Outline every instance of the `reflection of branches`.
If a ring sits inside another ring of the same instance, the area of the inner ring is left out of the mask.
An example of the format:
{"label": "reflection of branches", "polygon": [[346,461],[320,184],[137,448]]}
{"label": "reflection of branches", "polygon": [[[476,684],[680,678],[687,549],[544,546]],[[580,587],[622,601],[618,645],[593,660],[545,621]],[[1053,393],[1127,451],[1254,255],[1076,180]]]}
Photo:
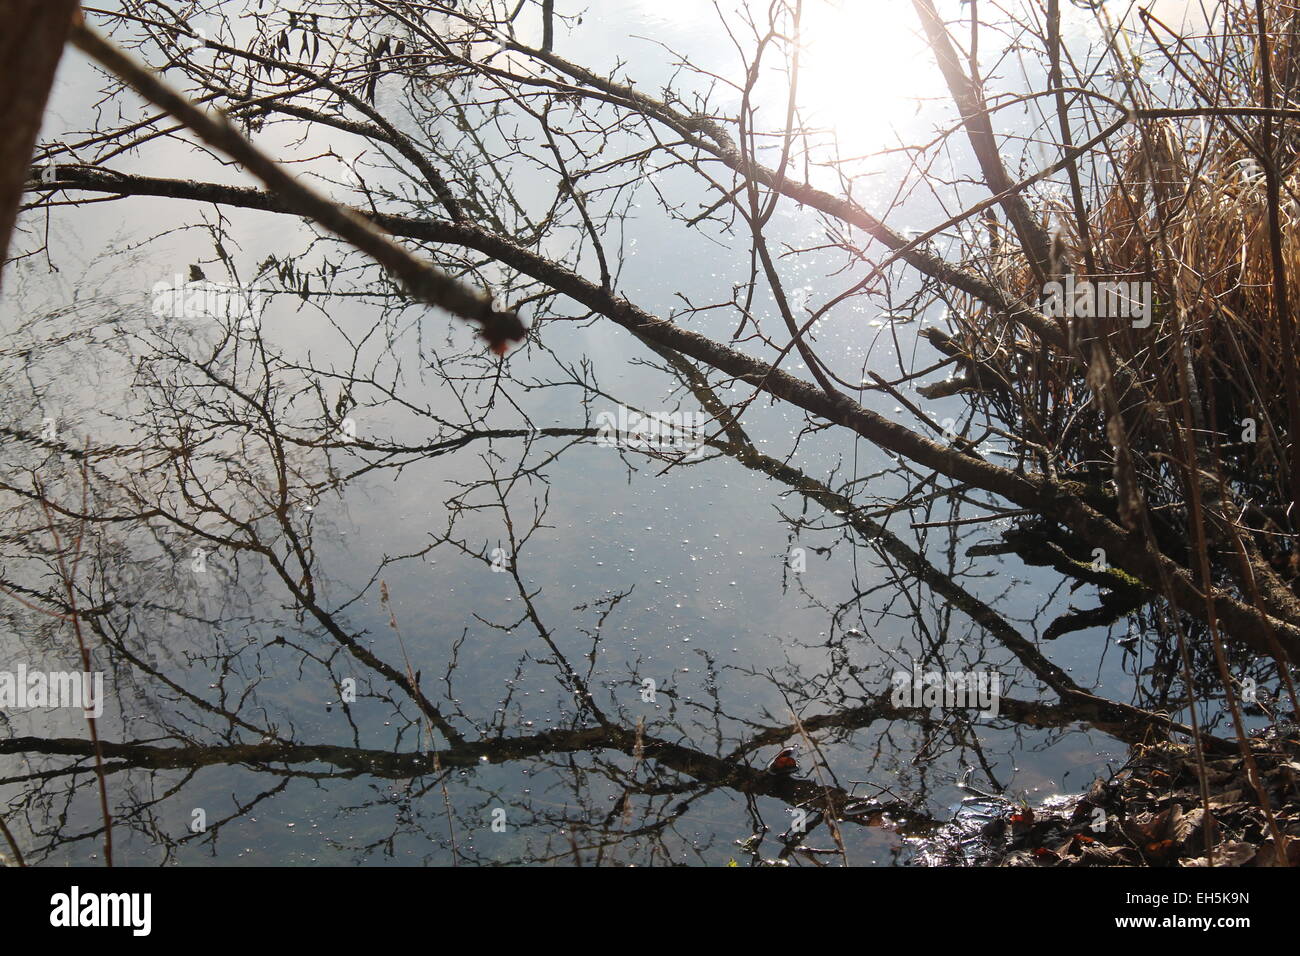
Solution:
{"label": "reflection of branches", "polygon": [[[1121,568],[1143,580],[1168,580],[1171,596],[1190,614],[1204,615],[1204,602],[1190,572],[1162,552],[1134,546],[1132,536],[1105,513],[1108,505],[1079,484],[1054,480],[1046,475],[1030,476],[954,450],[889,420],[840,393],[832,395],[766,363],[652,315],[580,277],[564,272],[554,263],[476,227],[452,223],[400,222],[390,217],[383,224],[400,234],[461,245],[489,254],[527,274],[540,279],[647,340],[704,363],[831,422],[842,425],[882,447],[948,477],[994,493],[1022,507],[1063,522],[1090,545],[1101,547]],[[1300,654],[1300,626],[1262,612],[1227,593],[1216,597],[1217,615],[1239,640],[1265,654],[1271,654],[1270,633],[1289,654]],[[196,191],[189,184],[154,181],[143,185],[145,193],[215,198],[252,208],[283,208],[276,198],[237,187],[200,186]],[[114,188],[120,191],[126,180],[118,177]]]}
{"label": "reflection of branches", "polygon": [[395,277],[401,280],[413,297],[482,325],[481,333],[497,351],[503,351],[510,341],[524,338],[524,328],[515,314],[494,310],[491,298],[477,293],[443,273],[419,261],[345,207],[329,201],[287,174],[282,168],[251,144],[224,116],[202,111],[160,80],[145,67],[83,23],[73,27],[72,42],[152,102],[177,117],[210,144],[232,156],[285,201],[288,207],[317,221],[374,258]]}
{"label": "reflection of branches", "polygon": [[[70,545],[70,558],[59,533],[55,518],[39,484],[37,488],[48,533],[53,541],[57,573],[67,601],[65,614],[37,607],[0,584],[0,591],[27,607],[71,624],[80,656],[82,680],[89,680],[93,672],[91,657],[82,628],[82,613],[78,606],[76,580],[78,569],[83,557],[83,544],[86,530],[85,519],[79,523]],[[98,718],[87,709],[83,709],[94,757],[103,827],[105,865],[113,866],[112,822],[98,729]],[[81,461],[82,495],[80,513],[86,516],[90,487],[86,460],[83,454]],[[9,831],[5,827],[4,834],[17,853],[17,848]],[[96,701],[94,706],[102,706],[103,701]]]}
{"label": "reflection of branches", "polygon": [[[297,743],[295,737],[215,706],[136,654],[112,629],[114,614],[101,612],[88,618],[97,632],[141,678],[194,705],[196,716],[209,715],[264,740],[216,745],[180,738],[179,746],[115,743],[106,754],[110,772],[180,770],[238,764],[263,772],[342,780],[365,777],[423,782],[445,788],[450,771],[521,761],[540,761],[571,778],[574,758],[586,755],[588,770],[616,780],[624,819],[638,798],[649,818],[613,832],[608,810],[593,807],[578,817],[566,813],[552,821],[558,829],[588,833],[594,820],[602,821],[583,852],[604,853],[642,837],[661,840],[692,803],[720,789],[813,809],[813,830],[842,815],[875,825],[885,818],[923,823],[926,816],[909,803],[864,801],[836,786],[778,779],[747,765],[752,754],[801,734],[845,733],[883,721],[908,723],[918,716],[874,698],[824,714],[796,714],[796,723],[762,725],[733,740],[719,727],[715,755],[672,738],[693,739],[698,731],[686,725],[671,733],[598,705],[594,690],[598,647],[607,619],[619,608],[620,594],[577,607],[597,614],[581,672],[535,601],[537,590],[522,573],[532,539],[545,525],[547,494],[535,488],[546,469],[580,440],[596,437],[594,428],[462,428],[454,439],[409,444],[373,437],[346,447],[368,463],[334,485],[341,488],[381,470],[401,471],[424,456],[429,461],[486,443],[518,442],[523,458],[509,469],[498,469],[494,452],[483,457],[485,477],[465,484],[446,505],[450,526],[433,539],[487,566],[491,556],[472,546],[456,524],[496,512],[504,532],[506,576],[524,605],[519,617],[503,624],[480,618],[489,626],[514,631],[527,624],[550,653],[546,661],[577,705],[562,729],[517,738],[506,735],[504,711],[472,741],[452,721],[479,723],[456,702],[448,679],[449,711],[426,696],[412,661],[390,666],[323,601],[327,591],[311,523],[301,521],[305,490],[324,487],[311,471],[309,455],[338,454],[344,446],[307,437],[324,429],[294,421],[280,402],[285,385],[272,370],[280,368],[266,342],[256,342],[242,353],[252,380],[241,381],[244,365],[194,364],[179,347],[165,349],[142,364],[143,380],[156,389],[157,409],[179,417],[181,396],[193,394],[177,374],[189,368],[207,386],[202,403],[190,404],[189,419],[241,422],[241,468],[227,468],[220,440],[165,459],[172,483],[187,490],[180,498],[224,524],[198,523],[157,492],[147,508],[140,486],[122,485],[132,509],[111,506],[107,470],[100,477],[98,514],[62,503],[49,506],[64,519],[127,526],[133,520],[162,520],[233,553],[255,556],[325,635],[382,681],[417,703],[421,717],[441,732],[448,745],[409,752]],[[908,578],[924,584],[999,640],[1063,699],[1059,707],[1007,698],[1001,702],[1003,718],[1030,727],[1059,728],[1084,719],[1126,740],[1144,740],[1150,729],[1186,732],[1178,722],[1097,698],[1080,689],[993,610],[923,558],[848,496],[761,452],[697,370],[669,352],[662,355],[703,406],[722,416],[710,448],[786,485],[829,513],[842,513],[860,538],[897,563]],[[24,737],[7,744],[9,753],[82,756],[72,743]],[[328,667],[330,659],[296,641],[276,641],[278,646]],[[532,513],[524,524],[512,514],[511,498],[533,495]],[[716,718],[751,725],[715,697]],[[41,774],[0,780],[13,784],[54,781],[58,775]],[[810,847],[790,833],[782,853],[802,853]],[[331,765],[332,773],[278,768],[313,763]],[[631,768],[602,758],[602,752],[631,757]],[[797,680],[789,687],[799,699],[814,699]],[[111,461],[91,446],[80,460]],[[575,780],[575,802],[581,807],[590,796]],[[532,461],[524,460],[545,443],[559,443]],[[449,797],[443,802],[450,816],[461,802]],[[689,778],[688,782],[663,779],[665,770]],[[222,487],[232,484],[246,490],[236,497]],[[366,588],[381,580],[377,569]],[[375,697],[400,704],[378,690]]]}
{"label": "reflection of branches", "polygon": [[[1191,729],[1137,708],[1099,698],[1081,689],[1062,669],[1053,665],[989,605],[970,593],[877,521],[870,518],[851,500],[786,464],[758,452],[733,417],[723,409],[707,384],[688,363],[675,359],[672,365],[705,407],[719,409],[731,440],[725,451],[745,466],[773,476],[832,513],[846,515],[849,522],[864,540],[899,563],[911,579],[926,584],[952,607],[961,610],[1017,656],[1037,676],[1080,714],[1088,714],[1109,728],[1123,738],[1135,741],[1144,739],[1148,725],[1190,734]],[[1223,746],[1221,741],[1210,741],[1213,745]]]}

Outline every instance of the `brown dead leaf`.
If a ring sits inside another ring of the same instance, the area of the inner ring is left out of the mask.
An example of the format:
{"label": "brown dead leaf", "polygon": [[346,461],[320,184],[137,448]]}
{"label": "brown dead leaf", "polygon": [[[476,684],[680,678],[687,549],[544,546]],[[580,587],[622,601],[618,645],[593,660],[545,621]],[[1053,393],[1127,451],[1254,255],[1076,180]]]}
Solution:
{"label": "brown dead leaf", "polygon": [[1122,829],[1126,836],[1135,843],[1142,845],[1151,844],[1158,844],[1171,839],[1177,825],[1183,814],[1180,806],[1174,804],[1155,814],[1143,813],[1123,822]]}
{"label": "brown dead leaf", "polygon": [[1203,808],[1198,807],[1178,817],[1172,826],[1172,839],[1182,847],[1189,847],[1202,833],[1205,820],[1205,812]]}
{"label": "brown dead leaf", "polygon": [[1129,848],[1110,847],[1099,843],[1082,845],[1080,855],[1072,862],[1072,866],[1089,867],[1136,866],[1140,863],[1139,857]]}
{"label": "brown dead leaf", "polygon": [[1223,792],[1211,798],[1210,803],[1211,808],[1219,808],[1242,802],[1243,790],[1239,789],[1231,789]]}
{"label": "brown dead leaf", "polygon": [[[1225,842],[1214,848],[1214,865],[1232,867],[1248,865],[1256,854],[1256,848],[1249,843],[1241,842]],[[1181,866],[1192,867],[1205,867],[1210,865],[1206,856],[1181,861]]]}
{"label": "brown dead leaf", "polygon": [[1271,836],[1260,847],[1249,865],[1256,867],[1268,867],[1295,866],[1300,865],[1300,840],[1292,839],[1287,841],[1286,862],[1281,859]]}

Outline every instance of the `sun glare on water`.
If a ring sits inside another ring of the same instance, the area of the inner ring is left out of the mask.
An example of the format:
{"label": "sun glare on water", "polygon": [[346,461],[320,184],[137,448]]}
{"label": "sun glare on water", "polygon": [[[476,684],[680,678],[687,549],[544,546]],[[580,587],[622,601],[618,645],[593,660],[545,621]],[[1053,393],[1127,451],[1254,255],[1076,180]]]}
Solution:
{"label": "sun glare on water", "polygon": [[805,0],[801,34],[801,57],[798,99],[806,122],[835,132],[842,155],[865,153],[895,145],[894,129],[907,127],[916,117],[919,100],[943,94],[942,81],[922,37],[914,8],[905,0]]}
{"label": "sun glare on water", "polygon": [[[800,65],[798,101],[804,123],[836,134],[842,156],[873,152],[897,144],[892,127],[914,129],[918,99],[944,96],[944,86],[921,34],[918,17],[910,0],[803,0],[799,35]],[[739,39],[747,54],[753,52],[754,31],[764,33],[773,7],[771,0],[691,0],[631,0],[637,16],[657,39],[670,43],[714,37],[712,55],[697,47],[706,65],[739,82],[735,50],[729,36]],[[760,93],[761,121],[770,129],[783,123],[786,90],[764,83]],[[773,68],[778,57],[769,52],[766,64]],[[788,21],[781,22],[781,30],[789,29]],[[796,6],[791,0],[786,12]]]}

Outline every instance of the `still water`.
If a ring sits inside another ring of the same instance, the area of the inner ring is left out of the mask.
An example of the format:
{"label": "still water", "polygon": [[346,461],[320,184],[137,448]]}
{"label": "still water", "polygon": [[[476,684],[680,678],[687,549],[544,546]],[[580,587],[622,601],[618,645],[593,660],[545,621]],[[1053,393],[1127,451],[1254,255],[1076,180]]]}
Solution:
{"label": "still water", "polygon": [[[1126,744],[1061,714],[1039,723],[893,706],[891,678],[912,668],[997,675],[1003,698],[1054,702],[1029,663],[916,572],[915,560],[993,608],[1030,646],[1057,616],[1096,601],[1095,587],[1072,591],[1055,571],[969,550],[996,541],[1010,519],[951,525],[953,519],[987,512],[946,494],[922,494],[910,509],[884,513],[918,478],[868,444],[758,399],[745,407],[741,445],[705,429],[685,458],[600,442],[598,415],[698,413],[704,399],[671,364],[622,331],[561,300],[535,343],[511,356],[504,376],[446,316],[395,302],[296,219],[162,199],[137,198],[50,213],[47,250],[15,265],[4,301],[3,395],[14,427],[5,440],[2,669],[79,670],[75,633],[17,591],[59,594],[54,543],[32,488],[85,520],[73,582],[93,660],[109,688],[101,721],[117,864],[742,864],[775,858],[892,866],[912,857],[907,837],[951,816],[961,774],[1030,800],[1078,788],[1125,759]],[[900,92],[896,77],[921,52],[904,2],[856,5],[867,55],[814,17],[808,84],[817,118],[861,164],[860,201],[891,203],[907,159],[886,151],[937,127],[945,108],[932,77]],[[102,863],[102,816],[84,720],[70,709],[6,712],[0,719],[0,807],[31,863]],[[750,268],[747,236],[718,227],[682,228],[643,187],[627,207],[618,290],[657,315],[728,301]],[[647,90],[674,76],[673,48],[703,68],[735,71],[735,56],[707,3],[604,4],[564,35],[565,55],[607,70],[622,56]],[[333,280],[330,294],[271,294],[255,338],[231,348],[211,315],[156,315],[157,288],[222,271],[225,254],[247,275],[271,255]],[[938,359],[916,330],[944,318],[937,304],[904,324],[865,300],[849,300],[816,328],[820,351],[847,380],[925,367]],[[1123,625],[1073,632],[1038,649],[1082,686],[1127,702],[1146,660],[1113,644]],[[64,65],[43,139],[72,139],[92,123],[97,77],[74,57]],[[113,162],[130,173],[243,182],[238,173],[170,141]],[[831,251],[791,258],[786,279],[819,303],[851,283]],[[316,132],[302,144],[282,125],[258,141],[336,173],[349,140]],[[823,243],[824,226],[804,209],[781,205],[772,226],[792,246]],[[940,220],[937,202],[916,192],[892,213],[902,228]],[[697,311],[691,327],[726,340],[738,322],[734,309]],[[699,189],[688,172],[664,170],[652,184],[670,195]],[[796,745],[800,771],[786,778],[763,769],[782,747]],[[546,177],[522,166],[509,172],[525,204]],[[814,853],[783,853],[779,836],[799,822]],[[908,414],[892,397],[865,391],[862,401],[901,420]],[[715,395],[733,404],[749,397],[745,387],[714,380]],[[842,811],[838,840],[817,808],[828,798]],[[960,398],[927,404],[935,419],[962,414]],[[401,113],[396,92],[381,90],[377,102]]]}

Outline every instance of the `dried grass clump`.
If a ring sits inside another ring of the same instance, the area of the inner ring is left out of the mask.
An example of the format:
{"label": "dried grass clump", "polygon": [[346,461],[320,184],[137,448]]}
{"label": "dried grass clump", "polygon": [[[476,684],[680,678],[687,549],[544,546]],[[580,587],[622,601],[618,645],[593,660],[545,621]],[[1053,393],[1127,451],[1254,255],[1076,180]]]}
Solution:
{"label": "dried grass clump", "polygon": [[[1079,163],[1080,191],[1038,202],[1039,215],[1055,237],[1050,278],[1147,282],[1151,291],[1151,322],[1145,329],[1120,316],[1059,320],[1061,342],[1046,341],[974,302],[951,302],[956,334],[926,333],[934,344],[960,363],[961,376],[935,387],[934,396],[966,390],[1010,428],[1026,456],[1068,478],[1141,490],[1158,534],[1177,552],[1191,520],[1192,482],[1202,500],[1226,503],[1215,533],[1232,523],[1254,539],[1258,552],[1293,590],[1300,577],[1300,457],[1291,446],[1300,418],[1300,347],[1295,331],[1300,313],[1300,119],[1275,110],[1300,111],[1300,6],[1292,0],[1265,0],[1265,43],[1250,3],[1237,3],[1207,36],[1176,40],[1147,24],[1164,57],[1159,84],[1128,46],[1111,51],[1118,64],[1132,64],[1128,99],[1143,112]],[[989,213],[981,230],[967,236],[966,261],[1020,302],[1041,302],[1041,283],[1008,225]],[[1273,214],[1277,216],[1285,302],[1275,280]],[[1270,199],[1269,163],[1276,172],[1277,198]],[[1075,214],[1080,202],[1088,209],[1085,224]],[[1266,51],[1271,83],[1262,81]],[[1096,129],[1075,130],[1076,142]],[[1220,557],[1236,546],[1217,546]]]}
{"label": "dried grass clump", "polygon": [[[1279,436],[1290,434],[1285,395],[1289,370],[1283,362],[1283,328],[1275,305],[1267,193],[1263,169],[1245,146],[1225,133],[1199,144],[1186,142],[1185,130],[1171,121],[1157,121],[1131,138],[1123,152],[1124,166],[1098,212],[1094,236],[1099,272],[1151,280],[1156,314],[1149,331],[1112,328],[1111,342],[1120,357],[1161,380],[1184,346],[1194,358],[1200,392],[1215,412],[1215,428],[1226,451],[1245,456],[1253,466],[1277,468]],[[1300,183],[1293,156],[1285,157],[1280,211],[1283,257],[1288,274],[1300,277]],[[1256,421],[1258,438],[1252,455],[1241,440],[1242,424],[1247,417]],[[1292,282],[1286,307],[1294,316],[1300,308],[1297,283]]]}

